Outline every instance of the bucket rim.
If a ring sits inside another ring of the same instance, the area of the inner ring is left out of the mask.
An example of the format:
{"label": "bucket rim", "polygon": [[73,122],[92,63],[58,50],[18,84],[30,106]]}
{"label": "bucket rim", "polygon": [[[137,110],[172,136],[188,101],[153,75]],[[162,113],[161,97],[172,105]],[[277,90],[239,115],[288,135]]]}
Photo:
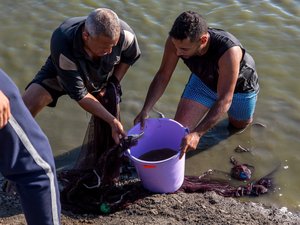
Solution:
{"label": "bucket rim", "polygon": [[[178,153],[174,155],[173,156],[163,160],[153,161],[148,161],[142,160],[130,154],[130,149],[127,149],[127,152],[129,156],[129,158],[140,163],[149,164],[161,164],[167,161],[174,159],[178,157],[178,159],[180,155],[180,151],[176,152]],[[179,159],[179,160],[183,159],[185,155],[185,153],[181,159]]]}
{"label": "bucket rim", "polygon": [[[182,124],[175,120],[170,118],[149,118],[145,119],[145,124],[146,124],[148,120],[149,122],[152,121],[152,122],[159,121],[165,121],[170,122],[176,124],[180,127],[184,129],[185,131],[185,133],[189,133],[189,129],[188,128],[183,126]],[[140,124],[140,122],[136,124],[131,128],[130,129],[128,133],[130,134],[133,129],[139,127],[140,127],[141,122]]]}
{"label": "bucket rim", "polygon": [[[182,124],[175,120],[171,118],[166,118],[167,117],[163,118],[147,118],[146,117],[145,122],[148,121],[166,121],[177,124],[178,125],[182,128],[186,129],[187,128],[182,125]],[[139,123],[135,125],[140,125],[140,123]]]}

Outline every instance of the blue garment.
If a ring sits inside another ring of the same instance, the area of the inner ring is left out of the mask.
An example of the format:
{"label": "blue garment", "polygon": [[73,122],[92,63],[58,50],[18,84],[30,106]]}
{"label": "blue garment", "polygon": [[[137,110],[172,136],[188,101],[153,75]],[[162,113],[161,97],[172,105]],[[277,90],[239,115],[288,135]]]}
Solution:
{"label": "blue garment", "polygon": [[[190,99],[199,103],[207,107],[207,108],[211,108],[214,103],[216,102],[217,98],[217,93],[213,91],[203,83],[197,75],[192,74],[188,82],[182,95],[183,99],[184,98]],[[253,117],[255,109],[257,98],[257,92],[252,92],[248,93],[234,93],[231,106],[228,112],[229,116],[237,120],[247,120]]]}
{"label": "blue garment", "polygon": [[29,225],[60,225],[60,212],[61,208],[60,204],[58,187],[54,160],[51,148],[47,138],[26,107],[21,97],[18,89],[11,79],[6,75],[4,71],[0,69],[0,89],[10,101],[11,115],[9,123],[0,130],[0,171],[4,177],[16,183],[17,189],[20,195],[22,207],[25,215],[26,220]]}

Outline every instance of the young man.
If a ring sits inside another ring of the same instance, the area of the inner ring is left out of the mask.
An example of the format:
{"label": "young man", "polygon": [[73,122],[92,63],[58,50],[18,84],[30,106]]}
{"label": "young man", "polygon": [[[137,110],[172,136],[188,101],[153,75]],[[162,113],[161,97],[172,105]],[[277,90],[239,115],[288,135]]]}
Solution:
{"label": "young man", "polygon": [[136,37],[132,29],[123,21],[119,19],[114,11],[102,7],[91,12],[88,17],[81,17],[66,19],[54,32],[51,39],[51,53],[45,64],[28,86],[22,98],[34,117],[45,106],[55,107],[58,98],[62,95],[67,94],[79,104],[84,110],[105,121],[111,126],[113,140],[118,144],[121,137],[126,135],[122,125],[118,119],[106,110],[96,97],[104,94],[106,82],[111,81],[116,85],[120,96],[121,92],[119,83],[122,79],[130,66],[136,62],[140,55],[140,51]]}
{"label": "young man", "polygon": [[9,77],[0,68],[0,171],[4,177],[16,183],[16,186],[20,197],[26,220],[29,225],[45,224],[50,225],[56,225],[60,224],[60,204],[58,187],[57,183],[55,166],[51,148],[47,138],[42,131],[24,104],[18,89]]}
{"label": "young man", "polygon": [[236,128],[244,128],[252,122],[259,88],[257,75],[253,58],[249,55],[238,40],[231,34],[225,31],[218,29],[208,28],[206,22],[202,16],[195,12],[187,11],[180,14],[175,21],[166,41],[164,53],[161,65],[150,86],[148,92],[144,105],[141,111],[135,119],[135,123],[141,122],[142,126],[150,110],[163,94],[176,67],[178,60],[182,59],[192,73],[183,93],[176,112],[175,119],[191,131],[182,141],[182,155],[189,150],[195,150],[201,138],[209,129],[213,127],[224,114],[228,113],[230,125]]}

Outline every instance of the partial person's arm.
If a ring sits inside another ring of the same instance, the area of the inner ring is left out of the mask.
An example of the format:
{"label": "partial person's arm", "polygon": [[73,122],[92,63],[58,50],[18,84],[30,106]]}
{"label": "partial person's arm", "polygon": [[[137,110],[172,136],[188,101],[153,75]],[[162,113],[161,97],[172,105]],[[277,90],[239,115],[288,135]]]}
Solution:
{"label": "partial person's arm", "polygon": [[4,127],[7,124],[11,113],[10,112],[10,105],[9,100],[4,93],[0,90],[0,129]]}
{"label": "partial person's arm", "polygon": [[182,155],[189,150],[194,150],[196,149],[201,137],[219,121],[219,120],[230,108],[235,88],[239,73],[240,63],[242,56],[242,51],[240,47],[236,46],[227,50],[220,59],[218,64],[219,68],[219,77],[217,89],[218,98],[207,114],[195,129],[183,139],[182,148]]}
{"label": "partial person's arm", "polygon": [[125,63],[121,63],[117,65],[116,65],[114,69],[113,76],[115,76],[118,80],[120,83],[121,81],[125,75],[130,66],[130,65]]}
{"label": "partial person's arm", "polygon": [[134,124],[141,122],[142,129],[144,126],[144,121],[148,116],[149,111],[150,111],[163,94],[169,82],[178,62],[179,58],[176,54],[176,49],[172,42],[170,37],[169,37],[166,42],[163,56],[161,64],[159,69],[151,83],[145,100],[144,105],[141,111],[137,116],[134,121]]}
{"label": "partial person's arm", "polygon": [[[71,55],[69,58],[62,54],[60,54],[58,58],[56,63],[58,64],[57,69],[59,72],[59,76],[58,78],[60,83],[71,98],[77,101],[80,106],[86,111],[104,120],[111,126],[112,130],[112,136],[116,144],[120,144],[119,143],[120,138],[126,136],[126,134],[120,121],[116,118],[109,112],[105,108],[93,95],[89,93],[78,71],[77,65],[71,60]],[[115,67],[115,73],[116,78],[121,80],[126,72],[129,66],[127,64],[121,63]]]}
{"label": "partial person's arm", "polygon": [[112,129],[112,136],[116,144],[119,144],[120,140],[120,138],[126,136],[126,134],[120,121],[111,114],[105,108],[94,96],[89,93],[88,94],[84,96],[81,100],[78,101],[78,103],[83,109],[100,118],[107,122],[111,127]]}
{"label": "partial person's arm", "polygon": [[[59,67],[57,68],[59,72],[59,78],[60,83],[64,88],[70,97],[77,101],[80,106],[86,111],[104,120],[111,126],[112,130],[112,136],[116,144],[118,144],[121,137],[127,136],[120,121],[116,118],[109,112],[105,108],[93,95],[88,92],[82,79],[78,72],[77,65],[71,60],[62,54],[59,56],[60,60],[58,61]],[[122,79],[127,70],[129,66],[126,64],[121,63],[120,65],[116,66],[115,74],[117,79]]]}

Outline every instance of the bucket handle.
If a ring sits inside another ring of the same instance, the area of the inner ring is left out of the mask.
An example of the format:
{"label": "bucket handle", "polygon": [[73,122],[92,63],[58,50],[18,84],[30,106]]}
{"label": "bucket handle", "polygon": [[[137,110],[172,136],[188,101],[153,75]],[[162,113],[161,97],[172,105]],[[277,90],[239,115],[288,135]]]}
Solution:
{"label": "bucket handle", "polygon": [[188,135],[190,132],[188,127],[185,127],[185,131]]}

